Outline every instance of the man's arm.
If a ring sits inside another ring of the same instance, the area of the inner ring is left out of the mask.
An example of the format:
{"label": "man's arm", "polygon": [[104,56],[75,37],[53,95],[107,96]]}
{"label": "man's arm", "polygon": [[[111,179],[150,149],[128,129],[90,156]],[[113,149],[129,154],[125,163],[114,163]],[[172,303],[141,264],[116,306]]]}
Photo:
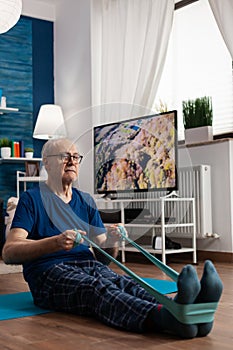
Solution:
{"label": "man's arm", "polygon": [[[99,245],[102,249],[114,258],[117,258],[119,251],[119,241],[120,235],[117,229],[117,225],[112,225],[107,227],[107,234],[102,234],[97,236],[95,240],[95,243]],[[93,249],[96,259],[104,264],[108,265],[111,261],[110,259],[109,259],[97,249],[93,247]]]}
{"label": "man's arm", "polygon": [[76,235],[75,231],[71,230],[64,231],[63,233],[51,237],[47,237],[39,240],[35,240],[27,239],[28,233],[27,231],[21,228],[14,228],[10,230],[3,248],[2,255],[3,260],[7,264],[21,264],[25,262],[33,260],[38,258],[45,254],[50,254],[56,252],[60,250],[69,250],[73,248],[74,242],[74,238]]}

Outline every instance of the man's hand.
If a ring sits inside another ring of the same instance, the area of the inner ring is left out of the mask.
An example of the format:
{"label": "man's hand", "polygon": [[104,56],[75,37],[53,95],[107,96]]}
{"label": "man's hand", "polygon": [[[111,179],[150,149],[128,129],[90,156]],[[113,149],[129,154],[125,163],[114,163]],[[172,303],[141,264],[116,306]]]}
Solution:
{"label": "man's hand", "polygon": [[[116,258],[118,254],[119,248],[119,243],[122,236],[119,230],[119,225],[124,225],[122,224],[112,224],[114,225],[107,226],[107,232],[106,234],[102,234],[96,237],[96,243],[106,252],[113,257]],[[93,247],[93,249],[96,259],[104,264],[108,265],[111,261],[110,259],[105,256],[97,249]]]}
{"label": "man's hand", "polygon": [[122,237],[122,235],[119,229],[119,226],[125,226],[121,223],[117,223],[119,224],[114,224],[107,227],[107,238],[105,244],[106,247],[111,247],[118,246],[119,244],[119,242]]}
{"label": "man's hand", "polygon": [[[60,249],[68,251],[72,249],[76,243],[76,237],[78,233],[76,230],[67,230],[58,235],[57,238],[57,243]],[[79,243],[83,243],[84,239],[82,237],[81,239],[79,242]],[[83,234],[85,234],[84,230],[80,232]]]}

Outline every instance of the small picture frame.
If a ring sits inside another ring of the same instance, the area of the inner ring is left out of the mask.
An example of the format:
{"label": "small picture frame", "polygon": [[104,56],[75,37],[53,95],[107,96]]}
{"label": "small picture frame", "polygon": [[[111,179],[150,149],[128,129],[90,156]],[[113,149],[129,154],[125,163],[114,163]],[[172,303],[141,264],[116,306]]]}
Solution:
{"label": "small picture frame", "polygon": [[32,177],[39,176],[39,162],[37,161],[27,161],[25,162],[26,176]]}

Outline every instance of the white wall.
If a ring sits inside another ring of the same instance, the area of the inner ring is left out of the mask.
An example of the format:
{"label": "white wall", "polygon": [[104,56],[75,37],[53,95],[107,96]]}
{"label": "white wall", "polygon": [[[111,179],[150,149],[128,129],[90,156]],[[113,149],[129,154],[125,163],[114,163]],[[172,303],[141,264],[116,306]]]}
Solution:
{"label": "white wall", "polygon": [[90,112],[91,100],[91,70],[90,17],[91,13],[89,0],[76,0],[74,1],[60,0],[56,7],[56,16],[54,36],[55,40],[55,99],[56,103],[61,105],[63,109],[69,137],[77,142],[80,153],[84,155],[84,161],[80,167],[79,184],[80,188],[92,193],[93,174],[92,167],[92,138],[91,133],[92,127],[91,110]]}
{"label": "white wall", "polygon": [[52,21],[55,21],[55,6],[51,3],[47,1],[48,2],[42,2],[34,0],[23,0],[22,5],[22,13],[23,15],[35,18]]}
{"label": "white wall", "polygon": [[[183,152],[188,153],[190,158],[189,161],[193,165],[205,164],[211,166],[211,178],[212,200],[209,204],[212,208],[213,228],[213,233],[216,233],[220,235],[220,239],[207,238],[209,239],[198,240],[198,249],[202,250],[226,252],[233,252],[233,139],[229,140],[220,140],[203,145],[195,146],[195,145],[183,149]],[[189,165],[186,158],[182,156],[182,150],[181,148],[180,166],[184,166]]]}
{"label": "white wall", "polygon": [[23,14],[29,16],[47,20],[54,21],[54,68],[55,90],[55,103],[62,106],[69,137],[77,142],[80,153],[84,155],[84,160],[80,168],[79,185],[83,190],[93,193],[92,147],[92,136],[91,97],[91,74],[90,31],[90,17],[91,13],[90,6],[90,0],[56,0],[54,3],[34,0],[23,0]]}

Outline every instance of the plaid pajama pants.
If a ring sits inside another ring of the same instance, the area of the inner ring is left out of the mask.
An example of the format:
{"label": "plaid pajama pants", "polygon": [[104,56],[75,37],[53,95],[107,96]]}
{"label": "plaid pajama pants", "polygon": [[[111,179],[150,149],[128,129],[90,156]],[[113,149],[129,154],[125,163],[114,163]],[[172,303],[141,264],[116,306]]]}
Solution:
{"label": "plaid pajama pants", "polygon": [[97,261],[87,260],[89,261],[78,261],[64,262],[53,266],[38,279],[37,287],[31,290],[36,305],[40,307],[65,312],[74,313],[78,315],[89,316],[93,316],[109,326],[115,327],[136,332],[142,332],[144,329],[143,325],[146,318],[151,309],[155,307],[156,300],[138,284],[134,280],[127,276],[123,276],[116,273],[107,266]]}

